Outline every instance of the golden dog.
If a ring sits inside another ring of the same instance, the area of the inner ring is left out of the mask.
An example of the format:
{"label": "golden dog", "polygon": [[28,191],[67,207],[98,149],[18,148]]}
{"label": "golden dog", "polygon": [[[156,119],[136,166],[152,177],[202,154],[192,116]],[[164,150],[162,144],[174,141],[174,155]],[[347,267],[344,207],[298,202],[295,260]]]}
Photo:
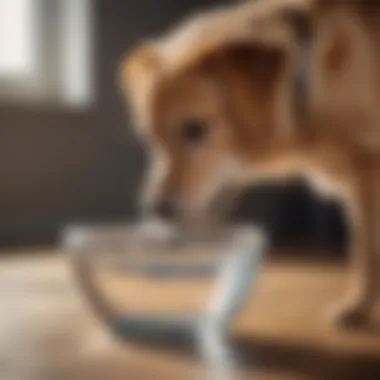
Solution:
{"label": "golden dog", "polygon": [[[339,323],[356,324],[365,321],[375,305],[379,283],[378,268],[377,224],[379,219],[377,192],[380,188],[380,110],[380,6],[374,1],[348,0],[310,1],[306,0],[262,1],[214,10],[194,16],[161,38],[144,43],[125,59],[121,68],[122,89],[131,106],[138,133],[149,148],[152,164],[144,197],[147,204],[168,216],[199,222],[200,216],[209,214],[222,189],[241,188],[250,183],[269,179],[282,180],[295,176],[305,178],[320,195],[336,198],[343,205],[351,228],[352,275],[348,296],[335,314]],[[295,89],[296,77],[302,68],[306,69],[304,75],[307,90],[300,94]]]}

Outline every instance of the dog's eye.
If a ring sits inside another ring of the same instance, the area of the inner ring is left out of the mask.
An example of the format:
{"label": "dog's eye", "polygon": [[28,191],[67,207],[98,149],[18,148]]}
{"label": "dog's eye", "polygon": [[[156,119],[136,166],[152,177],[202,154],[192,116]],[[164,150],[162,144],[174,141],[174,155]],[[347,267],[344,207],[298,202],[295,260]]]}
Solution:
{"label": "dog's eye", "polygon": [[181,138],[185,143],[190,144],[197,144],[203,141],[207,134],[208,130],[206,123],[201,120],[187,120],[182,124],[181,129]]}

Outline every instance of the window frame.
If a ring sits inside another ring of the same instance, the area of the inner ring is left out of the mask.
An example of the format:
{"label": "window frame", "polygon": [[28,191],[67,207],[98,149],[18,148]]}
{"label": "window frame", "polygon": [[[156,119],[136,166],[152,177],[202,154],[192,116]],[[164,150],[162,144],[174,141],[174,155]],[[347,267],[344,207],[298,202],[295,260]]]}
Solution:
{"label": "window frame", "polygon": [[[93,30],[92,25],[93,13],[93,0],[35,0],[38,29],[36,33],[36,60],[37,69],[32,77],[12,76],[0,76],[0,101],[2,105],[51,105],[74,108],[86,108],[92,103],[93,85]],[[83,79],[82,88],[76,96],[68,85],[74,83],[75,77]],[[79,33],[83,34],[74,40],[67,37],[67,33]],[[82,18],[75,17],[78,12],[78,6],[83,7],[80,9]],[[76,61],[68,61],[71,55]]]}

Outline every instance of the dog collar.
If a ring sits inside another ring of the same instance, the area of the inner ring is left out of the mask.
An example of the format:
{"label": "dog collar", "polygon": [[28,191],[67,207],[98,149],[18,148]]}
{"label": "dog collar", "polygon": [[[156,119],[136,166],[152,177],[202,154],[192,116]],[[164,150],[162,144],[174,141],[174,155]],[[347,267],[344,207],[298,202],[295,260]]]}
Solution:
{"label": "dog collar", "polygon": [[293,76],[293,83],[292,87],[293,99],[293,106],[297,118],[302,118],[307,110],[310,88],[310,61],[312,42],[312,28],[310,14],[301,10],[292,10],[286,15],[294,31],[296,40],[298,47],[298,53],[296,61],[296,67]]}

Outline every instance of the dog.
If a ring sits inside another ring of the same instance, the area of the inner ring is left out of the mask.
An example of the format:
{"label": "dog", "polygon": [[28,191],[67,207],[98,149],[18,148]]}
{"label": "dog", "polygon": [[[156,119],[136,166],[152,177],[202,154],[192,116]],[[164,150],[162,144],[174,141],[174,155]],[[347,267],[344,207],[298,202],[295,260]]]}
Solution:
{"label": "dog", "polygon": [[194,15],[167,32],[163,37],[146,41],[137,47],[123,59],[118,75],[121,88],[136,125],[136,132],[146,146],[151,162],[143,197],[146,207],[163,216],[200,225],[204,216],[213,214],[219,207],[215,201],[224,192],[235,191],[255,182],[270,180],[282,181],[294,177],[303,177],[319,195],[334,199],[342,204],[350,229],[351,274],[347,295],[342,303],[334,308],[334,320],[342,326],[355,326],[368,321],[376,303],[379,283],[377,226],[379,219],[377,192],[380,188],[380,64],[380,5],[371,0],[259,0],[225,7]]}

